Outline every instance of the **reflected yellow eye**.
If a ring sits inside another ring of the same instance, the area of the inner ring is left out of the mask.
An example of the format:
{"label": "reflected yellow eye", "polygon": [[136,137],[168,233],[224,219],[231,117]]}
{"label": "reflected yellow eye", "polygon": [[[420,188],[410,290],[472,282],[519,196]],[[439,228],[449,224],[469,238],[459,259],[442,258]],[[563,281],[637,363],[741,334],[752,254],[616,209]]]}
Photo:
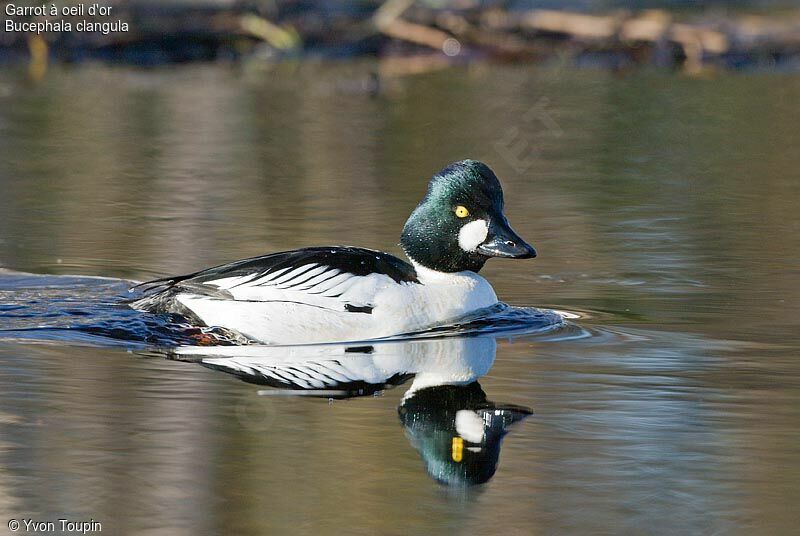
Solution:
{"label": "reflected yellow eye", "polygon": [[460,205],[456,207],[455,212],[456,216],[460,218],[464,218],[468,216],[469,216],[469,210],[465,207]]}
{"label": "reflected yellow eye", "polygon": [[462,461],[463,457],[463,439],[457,436],[452,438],[451,451],[451,456],[453,460],[458,463]]}

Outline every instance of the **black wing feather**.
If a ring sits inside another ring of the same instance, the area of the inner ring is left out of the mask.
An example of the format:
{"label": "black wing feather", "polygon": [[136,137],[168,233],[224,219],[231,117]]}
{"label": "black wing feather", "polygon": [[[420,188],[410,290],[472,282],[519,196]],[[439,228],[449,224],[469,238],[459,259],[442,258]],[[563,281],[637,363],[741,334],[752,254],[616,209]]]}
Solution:
{"label": "black wing feather", "polygon": [[228,263],[185,275],[161,278],[141,283],[135,287],[144,287],[148,290],[162,286],[170,288],[179,283],[202,283],[225,277],[232,277],[256,274],[260,277],[287,268],[296,268],[312,263],[337,269],[342,272],[351,273],[357,276],[364,276],[374,273],[387,275],[397,283],[408,282],[418,283],[417,273],[410,264],[392,255],[375,250],[348,246],[334,246],[330,247],[314,247],[275,253]]}

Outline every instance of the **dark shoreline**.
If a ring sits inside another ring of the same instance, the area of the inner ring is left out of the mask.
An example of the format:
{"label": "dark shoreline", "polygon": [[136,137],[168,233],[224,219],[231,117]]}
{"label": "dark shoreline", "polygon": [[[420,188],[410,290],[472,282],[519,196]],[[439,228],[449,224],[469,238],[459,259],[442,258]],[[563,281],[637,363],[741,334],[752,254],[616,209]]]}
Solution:
{"label": "dark shoreline", "polygon": [[[279,61],[302,58],[345,59],[369,56],[383,58],[424,58],[437,64],[454,64],[485,60],[531,65],[555,60],[618,70],[647,66],[697,72],[709,69],[753,69],[800,70],[800,9],[754,16],[740,12],[702,12],[692,13],[652,10],[585,13],[541,9],[511,11],[488,7],[464,9],[432,8],[421,2],[393,0],[384,3],[334,4],[325,7],[280,1],[271,10],[241,3],[232,7],[172,5],[137,3],[114,6],[114,15],[63,19],[73,23],[125,23],[129,29],[125,32],[64,32],[58,33],[0,32],[0,64],[98,61],[146,66],[199,61]],[[43,22],[43,17],[16,17],[14,24]]]}

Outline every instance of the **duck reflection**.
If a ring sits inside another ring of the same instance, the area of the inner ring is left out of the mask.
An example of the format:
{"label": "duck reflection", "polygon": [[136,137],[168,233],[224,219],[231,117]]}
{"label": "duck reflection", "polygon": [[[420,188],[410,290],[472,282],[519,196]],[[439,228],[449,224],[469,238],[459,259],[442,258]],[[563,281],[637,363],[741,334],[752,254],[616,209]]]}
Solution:
{"label": "duck reflection", "polygon": [[428,474],[437,481],[448,486],[467,486],[486,482],[495,474],[502,441],[510,426],[533,413],[527,407],[490,402],[477,380],[488,372],[495,360],[496,344],[494,337],[448,338],[371,342],[367,344],[342,344],[295,346],[182,347],[177,350],[178,358],[198,361],[205,366],[235,375],[248,382],[273,387],[258,393],[262,395],[295,395],[342,399],[379,394],[385,389],[411,382],[398,408],[398,414],[407,436],[424,461]]}
{"label": "duck reflection", "polygon": [[405,398],[398,409],[400,419],[412,444],[424,460],[428,474],[443,485],[462,486],[484,483],[494,475],[498,462],[501,443],[509,425],[523,419],[532,413],[529,408],[488,401],[478,381],[463,385],[442,385],[424,388]]}

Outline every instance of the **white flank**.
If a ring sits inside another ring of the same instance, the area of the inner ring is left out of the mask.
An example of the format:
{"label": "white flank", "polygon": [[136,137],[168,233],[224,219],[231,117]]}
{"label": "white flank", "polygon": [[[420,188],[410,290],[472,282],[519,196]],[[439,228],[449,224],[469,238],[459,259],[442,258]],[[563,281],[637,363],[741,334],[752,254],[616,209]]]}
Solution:
{"label": "white flank", "polygon": [[465,251],[470,252],[474,251],[486,238],[488,234],[488,224],[484,219],[479,219],[466,224],[460,229],[458,239],[459,246]]}
{"label": "white flank", "polygon": [[[489,283],[479,275],[470,271],[447,273],[426,268],[412,261],[416,270],[419,283],[397,283],[385,274],[376,273],[360,276],[324,265],[315,264],[284,268],[266,275],[256,274],[224,277],[205,283],[212,287],[226,289],[229,295],[221,296],[195,293],[188,289],[173,298],[180,304],[190,310],[208,326],[222,326],[264,343],[281,344],[294,344],[364,340],[407,333],[457,321],[468,313],[497,303],[497,297]],[[473,222],[467,226],[476,229],[475,223],[485,226],[485,222]]]}

